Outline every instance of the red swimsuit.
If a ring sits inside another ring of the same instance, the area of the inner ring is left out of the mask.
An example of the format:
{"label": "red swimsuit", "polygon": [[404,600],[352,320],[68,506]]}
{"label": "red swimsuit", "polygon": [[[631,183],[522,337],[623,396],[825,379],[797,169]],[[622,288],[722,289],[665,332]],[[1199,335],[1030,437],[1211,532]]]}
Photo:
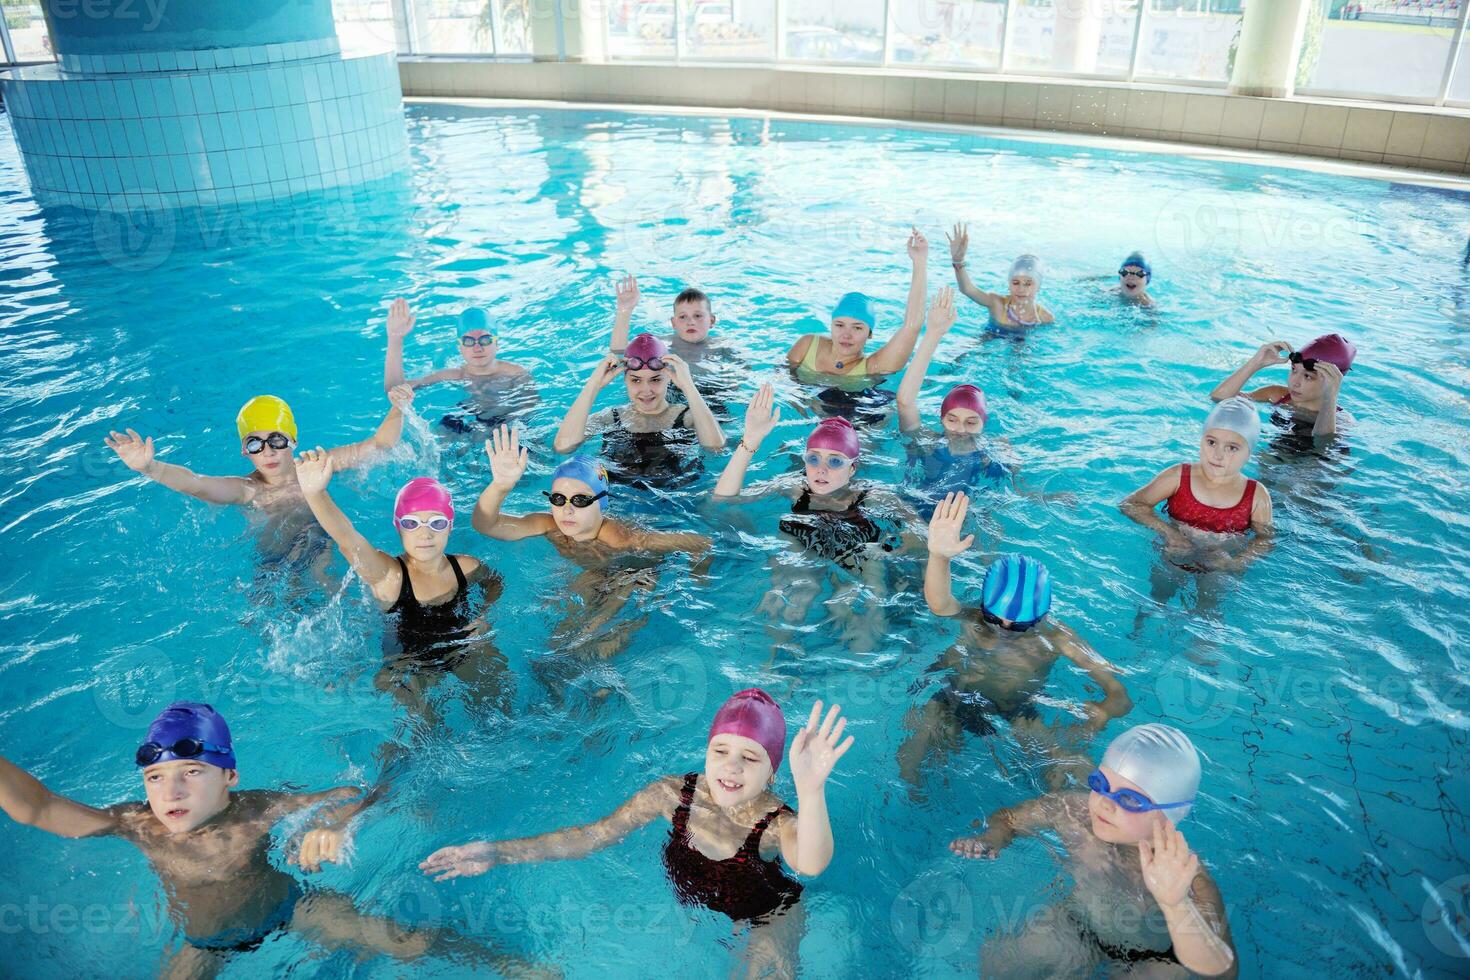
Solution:
{"label": "red swimsuit", "polygon": [[1245,533],[1250,529],[1253,504],[1257,481],[1248,479],[1242,497],[1234,506],[1227,508],[1217,508],[1202,503],[1192,494],[1190,478],[1191,464],[1181,464],[1178,489],[1166,502],[1167,512],[1176,521],[1202,530],[1220,533]]}

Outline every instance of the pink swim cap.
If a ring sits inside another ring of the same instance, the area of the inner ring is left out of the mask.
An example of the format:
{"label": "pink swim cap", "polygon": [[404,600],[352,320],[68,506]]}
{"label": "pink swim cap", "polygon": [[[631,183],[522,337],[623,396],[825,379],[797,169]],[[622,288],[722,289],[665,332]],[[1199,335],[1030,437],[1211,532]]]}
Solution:
{"label": "pink swim cap", "polygon": [[838,452],[850,459],[858,459],[860,451],[859,442],[854,426],[845,419],[838,417],[824,419],[812,432],[806,442],[806,449],[828,450]]}
{"label": "pink swim cap", "polygon": [[1332,333],[1315,338],[1298,352],[1302,358],[1310,358],[1325,361],[1332,364],[1345,374],[1349,371],[1356,355],[1356,349],[1353,344],[1340,334]]}
{"label": "pink swim cap", "polygon": [[983,421],[988,420],[988,408],[983,391],[974,385],[962,384],[953,388],[945,397],[941,405],[941,417],[949,413],[952,409],[961,408],[973,411],[980,415]]}
{"label": "pink swim cap", "polygon": [[748,738],[760,744],[767,752],[773,771],[779,769],[784,755],[786,724],[782,711],[766,692],[758,688],[751,688],[733,694],[717,712],[710,728],[709,740],[720,734],[732,734]]}
{"label": "pink swim cap", "polygon": [[405,515],[424,511],[441,513],[453,523],[454,517],[454,510],[451,497],[446,488],[435,479],[428,477],[419,477],[411,480],[402,487],[395,500],[394,515],[395,522]]}
{"label": "pink swim cap", "polygon": [[669,348],[663,341],[649,333],[641,333],[631,340],[624,352],[624,357],[631,357],[646,361],[653,359],[661,359],[669,353]]}

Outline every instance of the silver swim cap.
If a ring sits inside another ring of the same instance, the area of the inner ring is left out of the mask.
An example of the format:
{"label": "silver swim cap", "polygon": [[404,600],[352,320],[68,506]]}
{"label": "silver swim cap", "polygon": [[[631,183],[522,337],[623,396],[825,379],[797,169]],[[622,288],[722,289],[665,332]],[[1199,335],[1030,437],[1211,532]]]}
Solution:
{"label": "silver swim cap", "polygon": [[1237,395],[1218,403],[1209,414],[1204,426],[1205,430],[1214,429],[1221,429],[1237,433],[1246,441],[1248,455],[1253,453],[1259,436],[1260,428],[1259,415],[1254,403],[1247,398]]}
{"label": "silver swim cap", "polygon": [[[1200,784],[1201,768],[1197,751],[1187,736],[1179,730],[1168,725],[1150,723],[1133,727],[1116,738],[1110,743],[1100,763],[1124,778],[1136,784],[1156,803],[1174,803],[1194,800]],[[1191,806],[1159,810],[1175,825],[1190,813]]]}
{"label": "silver swim cap", "polygon": [[1013,278],[1019,275],[1031,277],[1039,284],[1043,276],[1043,267],[1041,259],[1033,254],[1027,253],[1017,257],[1012,264],[1008,278]]}

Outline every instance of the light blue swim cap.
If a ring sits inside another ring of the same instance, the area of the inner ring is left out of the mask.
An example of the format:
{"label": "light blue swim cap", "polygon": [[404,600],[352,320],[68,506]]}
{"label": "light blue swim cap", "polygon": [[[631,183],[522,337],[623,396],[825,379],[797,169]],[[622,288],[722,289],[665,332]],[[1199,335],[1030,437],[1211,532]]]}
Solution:
{"label": "light blue swim cap", "polygon": [[1221,429],[1237,433],[1246,441],[1248,454],[1253,453],[1259,436],[1260,428],[1259,414],[1254,403],[1246,397],[1237,395],[1218,403],[1209,414],[1204,425],[1205,430]]}
{"label": "light blue swim cap", "polygon": [[1024,275],[1033,278],[1039,285],[1043,277],[1043,267],[1042,260],[1034,254],[1027,253],[1019,256],[1013,261],[1008,278],[1013,278],[1019,275]]}
{"label": "light blue swim cap", "polygon": [[[1130,728],[1111,742],[1103,755],[1100,765],[1108,767],[1122,777],[1138,785],[1155,804],[1187,802],[1192,803],[1196,798],[1201,779],[1201,767],[1197,750],[1183,732],[1171,726],[1157,723],[1149,723]],[[1172,823],[1176,824],[1190,813],[1191,805],[1161,810]]]}
{"label": "light blue swim cap", "polygon": [[854,319],[867,324],[871,333],[876,325],[876,316],[871,299],[863,293],[857,292],[850,292],[841,297],[833,311],[830,319],[834,320],[840,317]]}
{"label": "light blue swim cap", "polygon": [[460,334],[463,335],[471,331],[480,330],[493,333],[487,311],[480,307],[468,307],[460,313],[458,320]]}
{"label": "light blue swim cap", "polygon": [[1007,620],[1018,626],[1032,626],[1047,615],[1051,604],[1051,589],[1049,572],[1042,563],[1018,554],[1009,554],[995,560],[989,567],[984,581],[982,602],[984,610],[996,618]]}
{"label": "light blue swim cap", "polygon": [[1120,274],[1124,268],[1133,267],[1142,269],[1144,273],[1145,281],[1151,281],[1152,274],[1151,267],[1141,252],[1137,251],[1133,251],[1126,257],[1120,265],[1119,270]]}
{"label": "light blue swim cap", "polygon": [[[577,455],[560,464],[552,473],[552,483],[561,478],[575,479],[588,485],[594,494],[608,492],[609,486],[606,470],[600,462],[588,456]],[[598,502],[605,512],[609,498],[605,497]]]}

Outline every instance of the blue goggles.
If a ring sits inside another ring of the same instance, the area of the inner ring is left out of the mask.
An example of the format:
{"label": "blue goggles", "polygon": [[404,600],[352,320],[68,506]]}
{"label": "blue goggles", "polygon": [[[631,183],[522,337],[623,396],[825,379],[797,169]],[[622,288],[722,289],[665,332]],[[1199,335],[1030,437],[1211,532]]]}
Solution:
{"label": "blue goggles", "polygon": [[1146,796],[1133,790],[1127,789],[1112,791],[1106,776],[1099,769],[1095,769],[1087,778],[1087,783],[1090,790],[1107,798],[1126,811],[1133,813],[1141,813],[1192,805],[1195,800],[1169,803],[1155,803]]}
{"label": "blue goggles", "polygon": [[803,458],[806,465],[812,467],[823,467],[835,470],[843,469],[855,461],[839,453],[827,454],[811,451],[804,454]]}

